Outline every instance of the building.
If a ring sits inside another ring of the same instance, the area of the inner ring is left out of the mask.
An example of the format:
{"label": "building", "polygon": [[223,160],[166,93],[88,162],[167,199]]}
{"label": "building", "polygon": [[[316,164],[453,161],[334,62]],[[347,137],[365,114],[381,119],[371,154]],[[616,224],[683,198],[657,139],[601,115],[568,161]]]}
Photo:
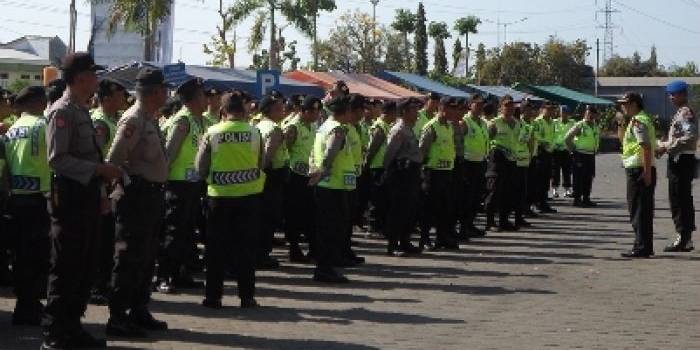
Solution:
{"label": "building", "polygon": [[[144,60],[144,48],[145,42],[140,33],[126,31],[122,25],[118,26],[114,32],[109,32],[109,24],[111,3],[106,2],[91,2],[91,24],[92,32],[88,49],[95,59],[96,63],[111,68],[120,66]],[[174,13],[174,2],[171,2],[170,15],[158,25],[157,31],[154,35],[155,42],[152,62],[160,64],[170,64],[172,59]]]}
{"label": "building", "polygon": [[0,45],[0,87],[7,88],[17,80],[22,80],[27,82],[32,85],[41,85],[43,82],[43,68],[50,65],[58,66],[60,61],[67,51],[67,47],[59,37],[49,37],[28,35]]}
{"label": "building", "polygon": [[598,95],[604,98],[615,99],[621,96],[628,91],[638,92],[643,96],[645,105],[645,110],[652,115],[656,115],[663,119],[671,118],[675,112],[675,109],[670,102],[665,90],[666,85],[672,81],[677,80],[682,80],[691,85],[700,85],[700,77],[598,77]]}

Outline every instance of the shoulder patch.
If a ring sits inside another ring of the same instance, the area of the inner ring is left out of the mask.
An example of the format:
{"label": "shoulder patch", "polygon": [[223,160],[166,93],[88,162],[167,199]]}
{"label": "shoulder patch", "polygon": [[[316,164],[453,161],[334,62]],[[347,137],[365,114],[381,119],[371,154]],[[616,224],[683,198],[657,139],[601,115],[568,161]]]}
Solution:
{"label": "shoulder patch", "polygon": [[134,130],[134,126],[130,125],[125,125],[124,131],[123,133],[125,138],[129,138],[133,136]]}
{"label": "shoulder patch", "polygon": [[53,118],[55,118],[55,124],[57,128],[64,128],[66,125],[66,121],[64,116],[62,115],[57,115]]}

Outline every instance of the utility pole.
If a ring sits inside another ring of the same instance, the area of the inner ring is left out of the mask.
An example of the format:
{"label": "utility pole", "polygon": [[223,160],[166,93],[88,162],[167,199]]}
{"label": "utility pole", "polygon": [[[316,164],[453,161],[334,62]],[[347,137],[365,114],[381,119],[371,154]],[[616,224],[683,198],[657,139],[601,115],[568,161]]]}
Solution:
{"label": "utility pole", "polygon": [[74,53],[76,49],[75,40],[76,32],[77,10],[76,12],[75,0],[71,0],[69,13],[70,21],[69,32],[70,30],[69,41],[69,53]]}
{"label": "utility pole", "polygon": [[595,71],[594,88],[595,96],[598,96],[598,84],[599,70],[600,50],[600,41],[598,37],[596,40],[596,67]]}
{"label": "utility pole", "polygon": [[524,22],[525,21],[529,19],[526,17],[524,17],[516,21],[504,23],[499,23],[503,25],[504,31],[504,45],[508,44],[507,43],[507,27],[510,25],[512,25]]}
{"label": "utility pole", "polygon": [[314,71],[318,71],[318,51],[317,30],[318,8],[318,0],[314,0],[313,19],[313,43],[314,47],[313,50],[313,69]]}
{"label": "utility pole", "polygon": [[605,4],[604,8],[599,10],[596,14],[596,19],[598,13],[602,13],[605,18],[605,22],[603,26],[598,26],[604,30],[603,53],[603,59],[605,63],[613,56],[614,46],[613,38],[614,30],[618,27],[613,24],[612,17],[613,14],[618,12],[620,12],[612,7],[612,0],[605,0]]}
{"label": "utility pole", "polygon": [[376,67],[376,62],[378,58],[377,45],[376,32],[377,28],[376,23],[376,8],[379,2],[379,0],[370,0],[370,1],[373,6],[373,33],[372,31],[373,39],[373,66],[374,64],[373,71]]}

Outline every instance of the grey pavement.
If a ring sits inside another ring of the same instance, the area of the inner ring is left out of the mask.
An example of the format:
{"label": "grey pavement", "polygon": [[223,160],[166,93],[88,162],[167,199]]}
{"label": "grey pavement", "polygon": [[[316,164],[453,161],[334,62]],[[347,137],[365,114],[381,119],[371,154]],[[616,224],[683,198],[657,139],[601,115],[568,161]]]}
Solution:
{"label": "grey pavement", "polygon": [[[533,220],[534,228],[515,233],[497,233],[461,246],[460,252],[431,252],[417,258],[392,258],[384,256],[385,242],[376,239],[358,238],[357,250],[369,260],[365,266],[346,270],[352,283],[340,286],[323,286],[311,281],[312,267],[284,262],[279,272],[258,272],[258,301],[265,307],[253,310],[239,310],[233,281],[227,281],[225,309],[214,311],[200,307],[201,291],[187,291],[171,296],[155,294],[152,309],[157,317],[169,322],[171,330],[154,334],[146,341],[109,340],[110,349],[333,349],[356,350],[389,349],[700,349],[700,253],[668,254],[662,252],[663,245],[673,236],[664,174],[665,162],[660,161],[655,229],[657,254],[653,259],[627,260],[619,257],[620,252],[630,247],[633,239],[625,205],[624,173],[616,154],[598,156],[598,175],[594,187],[594,197],[601,205],[594,209],[573,208],[566,200],[553,201],[561,213]],[[40,329],[9,326],[14,300],[8,288],[0,291],[0,349],[37,349],[40,343]],[[90,306],[86,318],[89,330],[104,335],[107,307]],[[284,259],[284,251],[278,248],[275,253]],[[696,206],[700,197],[695,187]]]}

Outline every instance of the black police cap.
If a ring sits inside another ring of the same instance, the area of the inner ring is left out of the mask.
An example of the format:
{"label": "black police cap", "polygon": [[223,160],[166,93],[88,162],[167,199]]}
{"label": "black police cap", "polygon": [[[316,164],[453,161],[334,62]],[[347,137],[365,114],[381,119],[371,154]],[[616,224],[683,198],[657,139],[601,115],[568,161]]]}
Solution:
{"label": "black police cap", "polygon": [[235,113],[244,111],[244,101],[240,93],[228,93],[223,95],[221,108],[226,112],[231,113]]}
{"label": "black police cap", "polygon": [[321,100],[315,97],[311,96],[307,96],[303,101],[301,105],[302,111],[306,111],[314,109],[321,109]]}
{"label": "black police cap", "polygon": [[410,107],[414,107],[418,108],[424,104],[418,99],[413,97],[409,97],[411,98],[406,98],[402,99],[396,104],[396,108],[400,111],[404,111]]}
{"label": "black police cap", "polygon": [[111,96],[115,92],[122,92],[127,89],[119,82],[110,78],[106,78],[101,80],[99,84],[97,93],[98,97],[102,97]]}
{"label": "black police cap", "polygon": [[209,97],[219,96],[223,94],[223,91],[220,90],[216,88],[210,88],[205,90],[205,94],[208,98]]}
{"label": "black police cap", "polygon": [[347,96],[341,95],[342,96],[337,96],[331,99],[327,104],[328,109],[332,112],[335,113],[342,113],[344,112],[348,109],[349,105],[349,99]]}
{"label": "black police cap", "polygon": [[269,95],[263,97],[260,101],[258,105],[259,110],[263,112],[267,112],[272,106],[280,101],[282,101],[282,99]]}
{"label": "black police cap", "polygon": [[363,95],[357,94],[352,94],[350,95],[349,96],[349,103],[351,108],[353,109],[357,109],[364,108],[366,103],[366,99]]}
{"label": "black police cap", "polygon": [[388,100],[384,102],[382,106],[382,112],[386,114],[387,113],[391,113],[396,111],[397,105],[395,101],[390,101]]}
{"label": "black police cap", "polygon": [[140,88],[158,86],[166,86],[164,74],[160,69],[152,67],[142,67],[137,74],[136,79],[136,88]]}
{"label": "black police cap", "polygon": [[89,53],[83,52],[76,52],[78,53],[69,54],[64,57],[62,61],[61,68],[64,74],[73,75],[81,72],[88,71],[93,71],[93,72],[106,69],[102,66],[96,65],[93,58]]}
{"label": "black police cap", "polygon": [[201,78],[195,77],[186,81],[179,85],[176,89],[176,93],[180,95],[191,95],[198,89],[203,89],[203,82]]}
{"label": "black police cap", "polygon": [[622,98],[618,99],[617,102],[622,104],[631,103],[629,102],[635,103],[638,107],[642,107],[643,105],[643,98],[640,93],[632,92],[628,92],[624,94]]}
{"label": "black police cap", "polygon": [[17,105],[22,105],[36,101],[40,99],[46,99],[46,90],[41,86],[29,86],[24,88],[15,96],[14,103]]}
{"label": "black police cap", "polygon": [[265,95],[273,97],[277,99],[284,99],[284,95],[279,91],[274,89],[272,89]]}
{"label": "black police cap", "polygon": [[458,107],[459,105],[459,101],[454,97],[449,96],[445,96],[440,99],[440,104],[444,106],[454,107]]}
{"label": "black police cap", "polygon": [[429,100],[438,101],[440,100],[442,96],[438,93],[434,92],[430,92],[428,95],[428,98]]}

